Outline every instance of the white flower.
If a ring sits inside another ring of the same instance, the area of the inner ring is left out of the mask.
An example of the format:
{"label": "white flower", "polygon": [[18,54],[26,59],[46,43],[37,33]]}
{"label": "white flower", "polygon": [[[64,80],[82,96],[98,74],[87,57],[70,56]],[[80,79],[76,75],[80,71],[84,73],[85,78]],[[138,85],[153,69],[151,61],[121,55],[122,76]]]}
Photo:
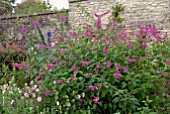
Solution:
{"label": "white flower", "polygon": [[27,99],[29,96],[29,94],[28,93],[24,93],[24,95]]}
{"label": "white flower", "polygon": [[42,97],[38,97],[37,100],[39,102],[43,101],[42,100]]}
{"label": "white flower", "polygon": [[38,88],[34,91],[39,92],[40,90]]}
{"label": "white flower", "polygon": [[59,105],[59,101],[56,101],[56,104]]}

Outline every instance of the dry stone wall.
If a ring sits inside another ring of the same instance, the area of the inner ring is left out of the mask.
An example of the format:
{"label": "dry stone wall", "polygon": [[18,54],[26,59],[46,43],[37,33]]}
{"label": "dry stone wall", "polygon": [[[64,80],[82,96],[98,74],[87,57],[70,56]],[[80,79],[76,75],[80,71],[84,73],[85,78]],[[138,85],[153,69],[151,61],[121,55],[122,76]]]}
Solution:
{"label": "dry stone wall", "polygon": [[[74,28],[80,24],[87,22],[87,19],[86,14],[87,12],[92,17],[94,17],[95,20],[94,13],[101,14],[109,10],[111,10],[112,6],[113,6],[117,3],[121,3],[125,5],[125,10],[123,14],[121,15],[125,20],[128,24],[136,26],[141,25],[146,25],[155,24],[159,29],[164,30],[170,29],[169,18],[170,20],[170,0],[69,0],[69,8],[70,6],[69,15],[69,19],[70,25]],[[108,22],[108,17],[110,14],[104,17],[103,16],[102,22],[103,24],[107,24]],[[83,8],[86,12],[85,14],[85,12],[82,11]]]}

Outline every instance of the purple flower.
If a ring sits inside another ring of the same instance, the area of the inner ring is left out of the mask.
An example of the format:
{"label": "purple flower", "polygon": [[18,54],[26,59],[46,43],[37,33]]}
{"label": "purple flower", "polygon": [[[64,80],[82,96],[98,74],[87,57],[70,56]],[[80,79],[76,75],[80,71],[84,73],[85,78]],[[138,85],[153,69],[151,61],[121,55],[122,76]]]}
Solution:
{"label": "purple flower", "polygon": [[21,34],[24,34],[28,32],[28,29],[26,28],[21,28],[20,31]]}
{"label": "purple flower", "polygon": [[60,20],[63,21],[67,21],[67,17],[65,16],[60,16]]}
{"label": "purple flower", "polygon": [[123,76],[119,73],[114,73],[114,76],[118,79],[122,77]]}
{"label": "purple flower", "polygon": [[93,102],[96,104],[100,103],[99,102],[99,98],[94,96]]}
{"label": "purple flower", "polygon": [[34,20],[33,23],[34,27],[35,26],[40,24],[38,20]]}

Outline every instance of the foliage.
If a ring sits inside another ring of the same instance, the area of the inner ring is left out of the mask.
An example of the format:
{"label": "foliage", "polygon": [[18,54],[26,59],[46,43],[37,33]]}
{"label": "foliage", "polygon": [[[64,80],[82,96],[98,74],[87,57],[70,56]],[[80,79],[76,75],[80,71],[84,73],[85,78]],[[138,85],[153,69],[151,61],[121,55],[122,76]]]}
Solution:
{"label": "foliage", "polygon": [[[154,26],[141,26],[134,28],[127,26],[123,26],[113,19],[111,29],[104,31],[102,29],[101,20],[102,16],[107,14],[110,12],[107,12],[101,15],[95,14],[97,21],[95,25],[93,26],[88,23],[85,23],[83,31],[76,32],[71,30],[67,32],[58,32],[53,34],[48,31],[46,39],[43,35],[38,21],[34,21],[35,34],[25,34],[29,39],[26,44],[28,57],[27,57],[26,61],[12,63],[13,67],[9,73],[9,66],[4,63],[2,71],[8,76],[12,76],[9,83],[2,83],[5,78],[0,81],[3,85],[1,88],[2,92],[0,95],[0,111],[3,113],[9,113],[13,112],[18,113],[47,113],[76,114],[80,113],[85,114],[108,114],[112,113],[119,114],[164,114],[170,112],[169,97],[169,78],[170,62],[169,58],[170,54],[169,49],[169,45],[170,41],[168,35],[161,32]],[[62,16],[60,21],[65,22],[68,17]],[[120,31],[116,29],[122,27]]]}

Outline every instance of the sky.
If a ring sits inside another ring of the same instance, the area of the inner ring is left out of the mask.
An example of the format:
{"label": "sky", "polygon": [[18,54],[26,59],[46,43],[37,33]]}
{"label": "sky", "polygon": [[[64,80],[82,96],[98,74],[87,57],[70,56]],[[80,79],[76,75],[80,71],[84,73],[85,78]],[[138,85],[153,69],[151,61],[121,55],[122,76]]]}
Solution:
{"label": "sky", "polygon": [[[62,9],[63,8],[68,9],[69,7],[69,5],[68,0],[49,0],[50,1],[50,5],[51,3],[55,8],[56,6],[58,10]],[[16,3],[21,3],[22,0],[16,0]],[[47,1],[48,0],[43,0],[43,1]]]}

